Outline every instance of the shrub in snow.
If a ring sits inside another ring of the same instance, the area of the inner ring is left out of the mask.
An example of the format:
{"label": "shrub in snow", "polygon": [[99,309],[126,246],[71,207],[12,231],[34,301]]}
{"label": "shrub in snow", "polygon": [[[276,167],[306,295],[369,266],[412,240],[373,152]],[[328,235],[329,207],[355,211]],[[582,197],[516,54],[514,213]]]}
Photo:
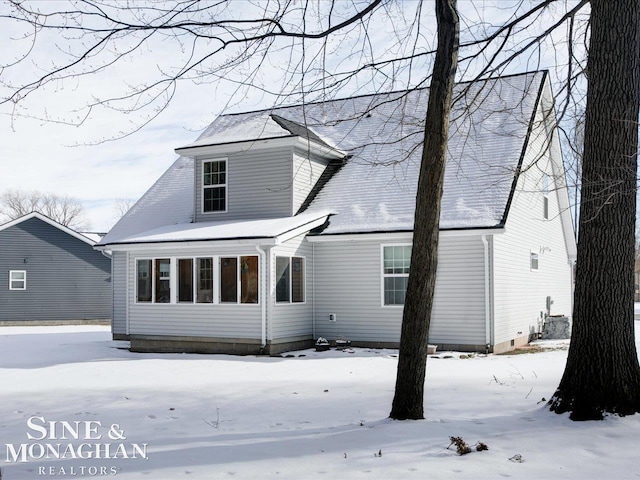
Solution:
{"label": "shrub in snow", "polygon": [[452,445],[456,445],[456,450],[459,455],[463,455],[473,452],[472,447],[478,452],[488,450],[488,446],[482,442],[478,442],[471,447],[469,447],[466,443],[461,437],[457,437],[451,436],[450,439],[451,442],[447,448],[448,450]]}

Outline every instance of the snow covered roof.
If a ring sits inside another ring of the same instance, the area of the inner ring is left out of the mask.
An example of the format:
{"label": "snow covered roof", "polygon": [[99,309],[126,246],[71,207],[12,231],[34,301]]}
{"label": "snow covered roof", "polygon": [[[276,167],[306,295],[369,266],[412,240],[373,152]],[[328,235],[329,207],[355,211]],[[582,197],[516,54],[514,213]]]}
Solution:
{"label": "snow covered roof", "polygon": [[[328,145],[346,155],[348,160],[326,183],[307,206],[305,213],[333,212],[321,235],[412,230],[428,95],[428,88],[410,91],[371,95],[251,112],[221,115],[203,132],[197,141],[185,148],[273,138],[303,137],[321,145]],[[498,227],[504,224],[528,136],[547,72],[532,72],[455,86],[449,138],[448,155],[442,202],[441,229],[476,229]],[[194,205],[194,160],[181,156],[100,243],[109,244],[139,233],[166,226],[181,228],[192,220]]]}
{"label": "snow covered roof", "polygon": [[307,212],[291,217],[254,220],[248,221],[244,220],[190,223],[165,226],[120,239],[110,245],[127,244],[154,243],[185,242],[192,242],[212,240],[256,240],[256,243],[265,244],[278,244],[296,236],[305,233],[325,223],[331,212],[326,211],[316,212]]}

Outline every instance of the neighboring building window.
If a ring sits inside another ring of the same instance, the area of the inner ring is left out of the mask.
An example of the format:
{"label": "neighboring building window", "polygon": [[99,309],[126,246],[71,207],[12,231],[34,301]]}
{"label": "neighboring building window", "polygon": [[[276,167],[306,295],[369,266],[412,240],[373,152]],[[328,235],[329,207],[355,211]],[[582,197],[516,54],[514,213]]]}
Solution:
{"label": "neighboring building window", "polygon": [[171,281],[170,272],[170,259],[155,259],[155,271],[156,275],[155,280],[155,303],[170,303],[170,285]]}
{"label": "neighboring building window", "polygon": [[543,174],[542,181],[543,203],[543,218],[548,220],[549,216],[549,177],[547,174]]}
{"label": "neighboring building window", "polygon": [[137,302],[152,302],[152,279],[151,274],[152,264],[152,260],[137,260]]}
{"label": "neighboring building window", "polygon": [[305,301],[304,296],[304,258],[300,257],[276,257],[276,302],[281,303],[301,303]]}
{"label": "neighboring building window", "polygon": [[11,270],[9,273],[9,290],[26,290],[26,271],[20,270],[21,271]]}
{"label": "neighboring building window", "polygon": [[193,303],[193,259],[178,259],[178,302],[186,302]]}
{"label": "neighboring building window", "polygon": [[383,295],[384,305],[404,305],[409,274],[412,247],[409,245],[401,246],[383,246]]}
{"label": "neighboring building window", "polygon": [[196,273],[197,295],[196,299],[197,303],[213,303],[213,258],[198,258],[196,261]]}
{"label": "neighboring building window", "polygon": [[[220,260],[220,303],[229,303],[257,304],[259,296],[258,287],[259,280],[258,263],[258,256],[241,256],[239,257],[222,257]],[[240,280],[240,288],[238,291],[238,277]]]}
{"label": "neighboring building window", "polygon": [[539,267],[539,257],[538,253],[531,252],[530,255],[530,269],[533,271],[537,271]]}
{"label": "neighboring building window", "polygon": [[227,195],[227,179],[226,160],[217,160],[213,161],[207,161],[203,162],[203,212],[207,213],[214,212],[225,212],[227,207],[226,203]]}

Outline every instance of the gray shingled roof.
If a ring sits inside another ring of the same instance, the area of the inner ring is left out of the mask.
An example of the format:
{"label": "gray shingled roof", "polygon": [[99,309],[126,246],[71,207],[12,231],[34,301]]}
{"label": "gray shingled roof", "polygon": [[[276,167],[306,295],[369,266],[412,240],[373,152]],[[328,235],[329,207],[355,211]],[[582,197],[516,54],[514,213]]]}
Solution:
{"label": "gray shingled roof", "polygon": [[[307,207],[306,212],[329,210],[335,212],[323,234],[412,230],[424,121],[428,98],[428,88],[413,91],[361,96],[312,104],[220,116],[205,130],[196,143],[213,144],[239,140],[239,135],[246,140],[277,136],[305,135],[313,140],[340,149],[350,158],[326,183]],[[453,95],[459,97],[453,107],[450,131],[448,161],[445,176],[441,220],[441,229],[486,228],[501,226],[505,220],[516,174],[542,86],[547,74],[543,72],[534,72],[456,86]],[[189,222],[193,208],[193,167],[181,157],[117,225],[103,242],[167,224]],[[160,211],[165,212],[164,219],[149,220],[148,216]],[[162,196],[166,188],[172,195]],[[130,231],[137,224],[137,232]]]}

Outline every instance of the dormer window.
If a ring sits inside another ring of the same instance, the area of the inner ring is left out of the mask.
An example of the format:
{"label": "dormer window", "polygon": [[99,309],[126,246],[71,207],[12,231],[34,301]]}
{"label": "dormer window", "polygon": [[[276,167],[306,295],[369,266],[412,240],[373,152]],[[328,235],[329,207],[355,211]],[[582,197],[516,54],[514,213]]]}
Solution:
{"label": "dormer window", "polygon": [[203,203],[202,207],[204,213],[226,212],[227,208],[227,159],[217,159],[215,160],[207,160],[203,162]]}

